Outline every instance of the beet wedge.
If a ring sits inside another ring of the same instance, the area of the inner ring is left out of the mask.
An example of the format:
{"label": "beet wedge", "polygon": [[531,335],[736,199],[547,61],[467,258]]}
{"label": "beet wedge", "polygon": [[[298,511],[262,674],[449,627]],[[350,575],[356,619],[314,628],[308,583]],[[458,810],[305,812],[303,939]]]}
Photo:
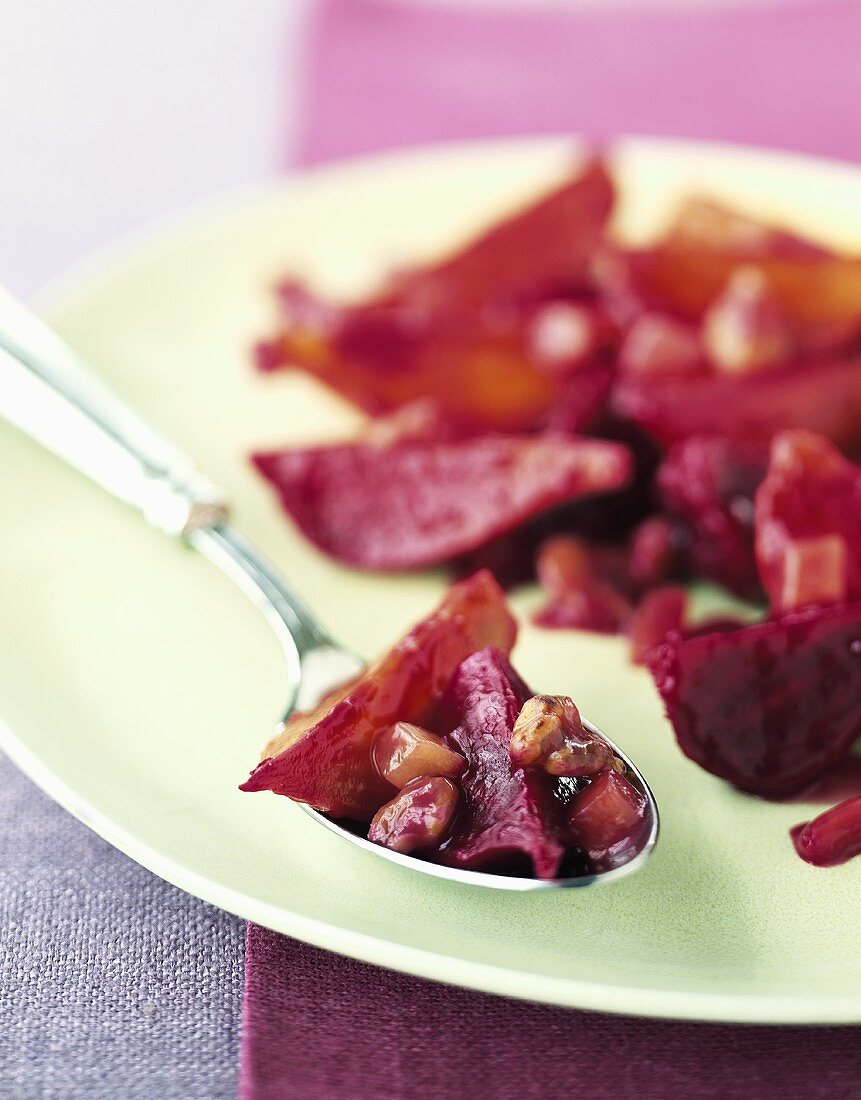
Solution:
{"label": "beet wedge", "polygon": [[773,440],[768,474],[757,490],[755,506],[756,550],[758,566],[774,612],[813,602],[835,603],[861,599],[861,469],[845,459],[827,439],[808,432],[783,432]]}
{"label": "beet wedge", "polygon": [[290,450],[253,456],[258,469],[276,486],[284,509],[311,542],[328,555],[350,565],[378,571],[414,569],[442,563],[475,550],[547,510],[590,494],[616,489],[626,483],[632,467],[628,450],[620,444],[550,434],[522,438],[487,434],[450,442],[407,441],[381,447],[360,443]]}
{"label": "beet wedge", "polygon": [[392,798],[395,788],[380,778],[372,763],[371,751],[374,734],[398,721],[426,724],[455,669],[468,655],[489,644],[507,654],[515,643],[516,625],[508,611],[502,591],[489,573],[481,572],[453,586],[435,612],[418,624],[337,697],[330,696],[316,712],[293,716],[266,747],[263,759],[240,789],[247,791],[269,790],[309,804],[324,813],[368,823],[381,805]]}
{"label": "beet wedge", "polygon": [[799,792],[844,755],[861,733],[861,601],[846,605],[792,612],[775,619],[731,631],[705,633],[687,637],[675,633],[649,655],[649,666],[682,750],[705,769],[747,791],[767,797],[782,797]]}
{"label": "beet wedge", "polygon": [[524,703],[533,695],[498,649],[487,648],[468,657],[455,672],[442,700],[437,728],[446,730],[452,742],[470,763],[461,780],[464,798],[451,833],[435,857],[438,862],[466,869],[520,873],[525,863],[537,878],[554,878],[564,855],[561,833],[561,805],[553,794],[553,778],[536,768],[522,769],[512,763],[509,752],[513,726]]}

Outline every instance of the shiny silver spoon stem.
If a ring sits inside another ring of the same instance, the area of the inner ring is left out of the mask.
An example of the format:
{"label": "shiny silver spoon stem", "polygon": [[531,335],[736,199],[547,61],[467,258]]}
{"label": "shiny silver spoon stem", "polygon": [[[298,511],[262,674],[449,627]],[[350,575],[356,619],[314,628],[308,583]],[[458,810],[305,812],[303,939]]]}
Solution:
{"label": "shiny silver spoon stem", "polygon": [[[284,716],[313,706],[322,696],[359,670],[361,661],[330,638],[295,593],[230,523],[225,494],[197,471],[191,461],[168,445],[97,378],[84,362],[47,326],[0,287],[0,415],[122,501],[136,508],[150,524],[187,543],[207,558],[244,591],[265,616],[280,641],[286,658],[288,696]],[[302,808],[330,830],[375,855],[440,878],[516,891],[587,885],[616,879],[640,867],[656,844],[659,822],[656,802],[643,776],[617,745],[609,741],[616,754],[626,763],[629,778],[647,799],[649,822],[639,851],[623,865],[599,874],[550,881],[490,874],[445,867],[375,845],[306,806]]]}

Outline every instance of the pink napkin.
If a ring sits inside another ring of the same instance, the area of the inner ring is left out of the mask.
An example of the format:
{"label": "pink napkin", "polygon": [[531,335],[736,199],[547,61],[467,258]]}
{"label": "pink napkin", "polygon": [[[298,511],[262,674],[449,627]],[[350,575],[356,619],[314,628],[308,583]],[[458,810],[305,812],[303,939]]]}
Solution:
{"label": "pink napkin", "polygon": [[502,135],[573,132],[601,138],[625,132],[746,142],[861,161],[861,5],[855,0],[786,0],[742,6],[684,7],[625,10],[622,4],[596,10],[542,5],[464,9],[454,3],[408,3],[397,0],[322,0],[312,27],[297,159],[307,163],[421,142]]}
{"label": "pink napkin", "polygon": [[[749,142],[861,160],[861,4],[848,0],[654,11],[541,8],[462,10],[456,6],[376,0],[322,0],[311,26],[297,160],[308,163],[419,142],[526,133],[580,132],[595,137],[634,132]],[[857,1094],[861,1031],[849,1029],[746,1028],[650,1021],[593,1015],[493,998],[387,972],[320,951],[252,925],[248,929],[241,1076],[244,1100],[277,1100],[289,1096],[342,1100],[429,1095],[510,1097],[561,1096],[571,1090],[597,1100],[728,1097],[846,1097]]]}

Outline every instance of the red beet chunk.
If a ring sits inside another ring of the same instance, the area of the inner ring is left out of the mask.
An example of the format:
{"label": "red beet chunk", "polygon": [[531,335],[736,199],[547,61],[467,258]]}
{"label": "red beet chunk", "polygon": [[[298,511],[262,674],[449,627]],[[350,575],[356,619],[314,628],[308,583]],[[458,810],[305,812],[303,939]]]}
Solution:
{"label": "red beet chunk", "polygon": [[669,633],[683,630],[687,604],[687,592],[678,586],[666,585],[654,589],[646,594],[642,601],[632,614],[627,625],[627,631],[631,646],[631,659],[634,664],[645,665],[647,656],[652,649],[664,641]]}
{"label": "red beet chunk", "polygon": [[650,655],[649,664],[682,751],[706,769],[748,791],[770,797],[780,797],[798,792],[844,755],[861,732],[861,602],[836,607],[807,609],[733,631],[670,637]]}
{"label": "red beet chunk", "polygon": [[575,795],[570,805],[569,819],[573,841],[586,851],[595,870],[603,870],[627,862],[635,852],[646,828],[646,799],[627,779],[612,767],[608,767],[593,779],[586,788]]}
{"label": "red beet chunk", "polygon": [[720,435],[739,441],[768,442],[778,430],[801,428],[819,432],[841,446],[849,447],[861,437],[861,358],[856,356],[836,359],[817,359],[738,377],[717,374],[686,378],[641,378],[630,375],[621,376],[613,392],[612,406],[617,414],[633,420],[662,443],[669,444],[696,434]]}
{"label": "red beet chunk", "polygon": [[521,709],[532,694],[497,649],[485,649],[467,658],[456,671],[441,702],[439,728],[450,731],[450,740],[468,760],[468,768],[461,780],[464,799],[451,833],[436,857],[440,862],[468,869],[517,872],[526,861],[537,878],[555,877],[565,850],[560,840],[561,805],[553,795],[553,778],[536,768],[522,769],[511,763],[509,749],[513,728]]}
{"label": "red beet chunk", "polygon": [[743,597],[756,598],[761,591],[754,553],[753,496],[765,474],[768,450],[764,445],[739,442],[713,436],[693,436],[671,448],[657,474],[657,485],[662,507],[670,519],[677,525],[684,563],[692,574],[715,581]]}
{"label": "red beet chunk", "polygon": [[619,444],[549,435],[531,437],[479,436],[455,442],[403,442],[387,448],[353,444],[294,450],[254,456],[256,465],[277,488],[284,507],[306,536],[323,551],[342,562],[369,569],[384,570],[413,569],[444,562],[476,549],[555,505],[623,485],[631,472],[628,451]]}
{"label": "red beet chunk", "polygon": [[790,831],[796,851],[803,860],[817,866],[832,866],[846,861],[861,854],[861,796],[843,802],[825,812],[806,824],[800,825]]}
{"label": "red beet chunk", "polygon": [[756,494],[756,550],[759,569],[774,611],[815,602],[837,602],[861,598],[861,469],[846,460],[827,439],[805,432],[786,432],[774,438],[768,474]]}
{"label": "red beet chunk", "polygon": [[264,757],[241,789],[247,791],[271,790],[336,816],[368,822],[394,789],[379,776],[371,760],[374,735],[399,720],[424,726],[455,669],[466,656],[489,644],[508,654],[516,637],[516,625],[507,609],[503,594],[490,575],[482,572],[452,587],[436,611],[408,632],[393,648],[344,689],[339,698],[329,696],[315,713],[294,716],[265,748]]}

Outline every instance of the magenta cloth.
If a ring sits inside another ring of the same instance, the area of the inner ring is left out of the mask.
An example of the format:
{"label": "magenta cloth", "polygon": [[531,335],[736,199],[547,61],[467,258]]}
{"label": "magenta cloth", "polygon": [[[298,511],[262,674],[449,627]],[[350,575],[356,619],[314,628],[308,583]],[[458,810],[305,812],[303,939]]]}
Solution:
{"label": "magenta cloth", "polygon": [[861,99],[861,5],[855,0],[814,0],[703,8],[646,9],[562,9],[534,3],[519,10],[463,9],[453,4],[402,3],[395,0],[322,0],[312,26],[298,158],[307,163],[422,142],[504,135],[578,132],[597,138],[633,133],[745,142],[861,161],[861,130],[857,109]]}
{"label": "magenta cloth", "polygon": [[[635,132],[748,142],[861,160],[857,106],[861,99],[861,5],[854,0],[833,0],[714,10],[643,11],[551,9],[469,11],[388,0],[325,0],[317,6],[308,49],[298,159],[303,164],[421,142],[528,133],[580,132],[597,138]],[[320,951],[250,924],[248,928],[240,1088],[244,1100],[278,1100],[288,1096],[343,1100],[441,1095],[454,1100],[475,1094],[499,1099],[582,1094],[593,1100],[647,1100],[675,1095],[690,1100],[746,1095],[759,1099],[857,1096],[861,1087],[861,1030],[734,1027],[609,1017],[496,998],[395,974]]]}
{"label": "magenta cloth", "polygon": [[425,1097],[520,1100],[574,1096],[596,1100],[719,1100],[746,1095],[753,1100],[820,1098],[835,1100],[857,1096],[861,1069],[861,1030],[845,1028],[798,1030],[730,1027],[614,1017],[574,1012],[475,993],[356,963],[249,924],[247,939],[242,1100],[282,1100],[291,1097],[319,1100],[415,1100]]}

